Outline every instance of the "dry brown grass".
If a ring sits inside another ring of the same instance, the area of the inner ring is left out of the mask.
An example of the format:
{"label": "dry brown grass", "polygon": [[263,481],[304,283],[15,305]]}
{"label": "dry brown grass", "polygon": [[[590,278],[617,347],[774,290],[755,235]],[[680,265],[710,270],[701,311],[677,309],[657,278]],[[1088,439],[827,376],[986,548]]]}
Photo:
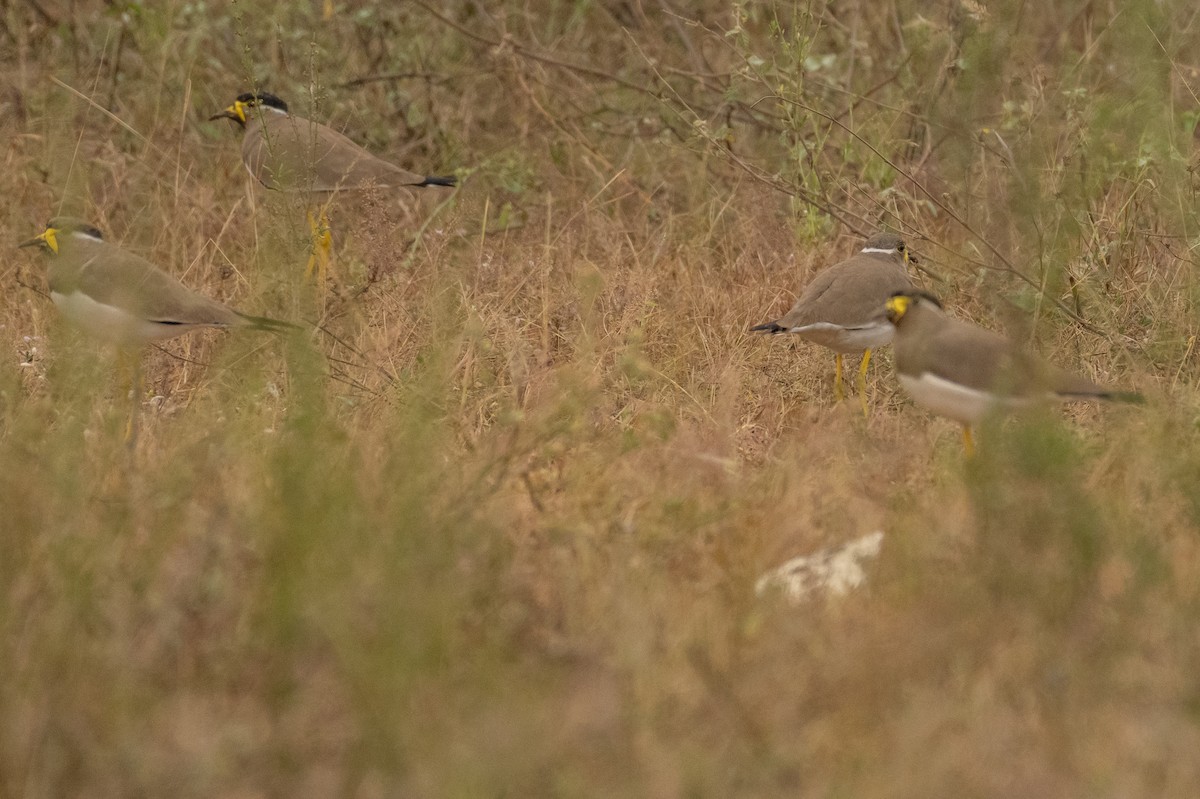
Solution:
{"label": "dry brown grass", "polygon": [[[21,252],[5,260],[0,394],[0,796],[1195,796],[1199,788],[1200,404],[1197,400],[1196,182],[1187,168],[1196,113],[1198,12],[1189,2],[1085,3],[1080,10],[964,2],[937,7],[899,1],[828,5],[619,3],[436,6],[339,3],[326,22],[320,4],[9,4],[0,20],[0,229],[15,243],[59,210],[83,216],[198,289],[250,311],[306,320],[326,329],[301,342],[202,333],[148,354],[144,427],[135,453],[125,452],[110,356],[62,327],[44,292],[44,263]],[[1020,335],[1054,360],[1150,396],[1145,408],[1076,408],[987,427],[980,460],[964,464],[954,425],[927,417],[896,392],[886,352],[872,369],[872,418],[831,402],[829,353],[746,330],[786,309],[798,288],[881,223],[904,230],[931,273],[923,278],[959,315]],[[460,192],[424,201],[425,227],[401,223],[381,197],[340,213],[343,290],[321,300],[303,283],[304,210],[246,184],[234,131],[201,120],[256,84],[414,169],[469,172]],[[799,608],[754,596],[754,580],[771,565],[879,528],[888,534],[865,591]]]}

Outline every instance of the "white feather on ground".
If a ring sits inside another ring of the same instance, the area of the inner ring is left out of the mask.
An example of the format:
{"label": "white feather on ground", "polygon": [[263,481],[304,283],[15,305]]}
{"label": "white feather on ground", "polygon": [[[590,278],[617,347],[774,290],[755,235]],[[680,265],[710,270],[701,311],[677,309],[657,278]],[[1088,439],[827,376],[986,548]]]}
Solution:
{"label": "white feather on ground", "polygon": [[794,558],[766,573],[756,583],[756,594],[761,596],[772,591],[781,591],[789,601],[796,604],[806,601],[816,592],[820,591],[832,596],[841,596],[862,585],[867,578],[862,563],[879,555],[884,535],[883,531],[874,531],[835,549],[825,549],[811,555]]}

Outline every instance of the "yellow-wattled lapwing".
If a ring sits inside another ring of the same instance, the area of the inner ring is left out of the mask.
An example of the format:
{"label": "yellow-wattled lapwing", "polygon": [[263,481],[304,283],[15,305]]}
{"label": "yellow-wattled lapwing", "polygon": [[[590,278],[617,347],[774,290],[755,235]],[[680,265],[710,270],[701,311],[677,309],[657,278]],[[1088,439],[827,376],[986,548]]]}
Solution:
{"label": "yellow-wattled lapwing", "polygon": [[884,304],[894,293],[914,289],[905,268],[909,261],[915,262],[901,236],[890,233],[877,233],[871,237],[857,254],[822,271],[811,281],[789,312],[780,319],[753,327],[752,331],[770,333],[791,333],[835,351],[835,395],[839,401],[843,399],[843,354],[863,353],[858,374],[858,388],[864,416],[868,413],[866,393],[866,375],[872,349],[890,343],[895,330],[884,314]]}
{"label": "yellow-wattled lapwing", "polygon": [[1110,400],[1130,402],[1143,401],[1139,394],[1111,389],[1066,371],[1028,353],[1003,336],[947,315],[936,298],[923,292],[903,292],[889,298],[885,304],[887,318],[896,330],[893,345],[898,383],[919,406],[961,423],[967,453],[974,453],[971,428],[993,410],[1020,408],[1043,400]]}

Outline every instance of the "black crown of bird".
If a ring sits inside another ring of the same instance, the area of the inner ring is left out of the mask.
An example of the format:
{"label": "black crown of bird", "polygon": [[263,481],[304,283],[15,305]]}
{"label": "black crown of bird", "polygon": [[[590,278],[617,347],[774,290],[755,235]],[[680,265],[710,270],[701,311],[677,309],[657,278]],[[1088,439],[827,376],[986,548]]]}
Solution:
{"label": "black crown of bird", "polygon": [[101,230],[85,221],[74,217],[62,216],[50,219],[46,224],[44,233],[19,244],[18,247],[39,246],[46,248],[57,255],[59,247],[57,237],[59,233],[71,234],[78,233],[99,241],[104,240]]}
{"label": "black crown of bird", "polygon": [[246,92],[238,95],[234,103],[221,112],[210,117],[209,122],[222,118],[230,118],[244,128],[246,124],[246,110],[261,107],[272,108],[285,113],[289,111],[287,103],[277,96],[267,92]]}

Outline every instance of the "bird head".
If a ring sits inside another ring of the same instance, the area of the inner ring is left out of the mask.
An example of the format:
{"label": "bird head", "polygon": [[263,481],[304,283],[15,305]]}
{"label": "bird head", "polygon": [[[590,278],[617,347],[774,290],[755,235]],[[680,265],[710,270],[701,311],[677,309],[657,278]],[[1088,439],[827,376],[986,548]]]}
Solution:
{"label": "bird head", "polygon": [[20,248],[38,246],[53,254],[58,254],[64,238],[78,236],[93,239],[99,242],[103,240],[102,234],[98,228],[84,221],[69,217],[56,217],[48,222],[44,231],[40,234],[19,244]]}
{"label": "bird head", "polygon": [[222,111],[210,117],[209,121],[225,118],[231,119],[244,128],[247,122],[247,112],[252,109],[259,108],[270,108],[286,113],[288,109],[287,104],[280,98],[272,94],[264,92],[250,92],[240,94],[233,103]]}
{"label": "bird head", "polygon": [[899,326],[906,315],[915,307],[929,305],[941,311],[942,306],[939,300],[931,294],[923,292],[898,292],[888,299],[885,306],[887,319],[895,326]]}
{"label": "bird head", "polygon": [[916,257],[911,254],[902,237],[893,233],[877,233],[868,239],[861,252],[870,253],[890,254],[901,258],[906,263],[917,263]]}

